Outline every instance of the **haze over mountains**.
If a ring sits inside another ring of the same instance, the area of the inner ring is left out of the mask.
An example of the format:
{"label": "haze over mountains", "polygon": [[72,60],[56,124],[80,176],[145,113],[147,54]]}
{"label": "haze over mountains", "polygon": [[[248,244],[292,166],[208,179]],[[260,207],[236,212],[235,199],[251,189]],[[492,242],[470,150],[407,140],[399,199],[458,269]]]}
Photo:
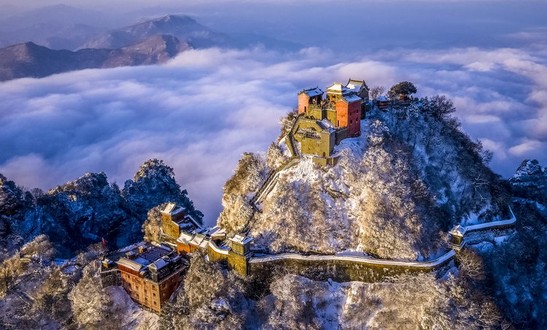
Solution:
{"label": "haze over mountains", "polygon": [[[106,171],[115,181],[122,182],[133,174],[136,164],[157,157],[171,162],[181,181],[188,182],[206,216],[220,212],[221,186],[231,174],[241,152],[265,149],[277,133],[277,119],[295,105],[294,93],[306,87],[327,84],[350,77],[365,79],[370,86],[388,87],[401,80],[414,81],[421,95],[446,95],[453,100],[464,130],[494,153],[491,165],[494,171],[508,177],[525,157],[546,163],[547,102],[543,92],[547,86],[544,36],[547,5],[533,1],[491,3],[473,0],[449,3],[356,1],[340,6],[325,2],[309,2],[279,5],[268,1],[258,3],[240,2],[214,6],[206,2],[159,1],[152,6],[143,2],[88,3],[82,0],[70,6],[82,6],[77,11],[65,5],[39,9],[48,1],[31,1],[2,8],[0,36],[10,36],[11,43],[33,42],[53,49],[53,44],[42,43],[38,38],[71,37],[46,28],[62,22],[68,32],[77,24],[98,27],[99,31],[64,47],[73,51],[92,39],[174,13],[189,15],[210,30],[226,35],[239,44],[267,46],[234,51],[230,49],[196,49],[180,53],[170,64],[70,72],[41,79],[19,79],[0,84],[0,120],[3,130],[0,134],[0,172],[26,186],[48,189],[89,171]],[[184,130],[166,130],[163,124],[167,117],[170,122],[184,123]],[[14,37],[26,27],[35,29],[23,39]],[[288,40],[294,48],[282,48],[278,39]],[[100,65],[107,63],[104,51],[99,51]],[[123,58],[124,52],[111,52],[115,58]],[[209,189],[207,195],[200,190],[204,183]],[[28,11],[24,6],[39,8]],[[226,166],[216,166],[222,160]]]}
{"label": "haze over mountains", "polygon": [[[247,47],[253,44],[271,44],[278,48],[292,48],[294,44],[263,36],[241,33],[234,38],[202,25],[189,16],[169,15],[144,21],[128,26],[109,30],[84,23],[92,23],[88,16],[95,17],[99,14],[63,5],[58,5],[31,12],[24,17],[16,16],[8,18],[0,23],[11,27],[0,34],[0,45],[9,43],[15,40],[26,41],[0,49],[0,81],[26,77],[43,77],[57,73],[92,68],[105,68],[163,63],[185,50],[215,47],[227,48]],[[35,22],[29,26],[20,24],[20,20]],[[59,22],[43,18],[55,16]]]}
{"label": "haze over mountains", "polygon": [[64,50],[55,50],[29,42],[15,45],[0,49],[0,80],[6,80],[24,77],[42,77],[62,72],[92,68],[103,68],[149,64],[163,63],[172,58],[182,51],[192,48],[221,47],[229,46],[231,42],[230,38],[225,35],[213,31],[199,24],[190,17],[169,15],[161,18],[143,22],[129,27],[113,30],[89,39],[79,46],[76,51]]}
{"label": "haze over mountains", "polygon": [[69,71],[93,68],[106,68],[162,63],[174,57],[180,52],[191,48],[188,44],[171,35],[155,35],[128,46],[115,49],[98,49],[86,48],[74,52],[66,50],[54,50],[29,42],[8,47],[0,50],[0,80],[7,80],[25,77],[44,77],[52,74]]}
{"label": "haze over mountains", "polygon": [[147,21],[123,28],[112,30],[90,39],[78,48],[100,48],[115,49],[129,46],[147,38],[159,35],[171,35],[181,40],[185,40],[195,48],[203,48],[216,46],[221,47],[230,46],[232,42],[230,38],[226,35],[212,30],[200,24],[195,20],[187,16],[168,15],[163,17]]}
{"label": "haze over mountains", "polygon": [[[32,10],[24,11],[16,11],[11,15],[3,14],[0,18],[0,24],[3,28],[0,32],[0,46],[4,47],[20,43],[31,41],[40,45],[55,49],[74,49],[90,38],[119,23],[107,14],[91,9],[82,9],[66,5],[59,4],[50,6],[40,7]],[[15,9],[4,8],[3,12],[8,13],[13,12]]]}
{"label": "haze over mountains", "polygon": [[[0,39],[5,41],[0,60],[31,77],[36,72],[47,77],[0,81],[0,316],[0,328],[181,329],[195,328],[336,329],[382,328],[469,329],[545,329],[547,325],[547,249],[547,61],[547,3],[533,0],[511,1],[458,0],[454,1],[372,0],[243,1],[156,0],[152,9],[146,0],[75,0],[87,10],[62,5],[28,11],[13,5],[0,6]],[[95,261],[104,245],[114,248],[142,239],[142,230],[158,225],[160,204],[170,201],[183,205],[208,226],[218,223],[232,234],[248,228],[263,253],[293,252],[303,254],[366,253],[374,257],[413,260],[434,258],[446,248],[447,231],[455,226],[506,218],[509,204],[518,221],[510,228],[478,233],[440,274],[406,274],[392,281],[372,283],[317,281],[293,274],[271,272],[270,282],[244,280],[222,265],[211,263],[198,256],[192,259],[181,288],[160,317],[138,308],[121,287],[102,288]],[[301,89],[347,81],[348,77],[365,80],[370,87],[389,86],[406,79],[418,87],[417,104],[405,110],[369,112],[362,122],[363,134],[338,144],[340,163],[323,170],[306,158],[279,173],[279,182],[263,201],[254,222],[244,223],[249,198],[270,169],[289,156],[277,142],[279,120],[294,108]],[[435,117],[440,113],[427,105],[437,94],[454,101],[456,119]],[[29,0],[17,6],[40,6],[57,0]],[[54,259],[76,255],[71,261]]]}

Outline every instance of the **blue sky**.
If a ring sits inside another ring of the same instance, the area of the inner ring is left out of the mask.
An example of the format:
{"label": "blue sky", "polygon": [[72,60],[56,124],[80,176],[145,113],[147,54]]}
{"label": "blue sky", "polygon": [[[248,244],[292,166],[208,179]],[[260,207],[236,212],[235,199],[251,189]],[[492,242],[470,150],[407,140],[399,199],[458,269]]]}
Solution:
{"label": "blue sky", "polygon": [[[359,2],[310,1],[302,2],[188,2],[182,7],[173,2],[155,2],[155,8],[117,1],[115,9],[107,12],[122,22],[169,13],[189,13],[201,23],[221,32],[255,33],[290,41],[302,46],[290,52],[259,48],[244,50],[203,50],[184,53],[167,65],[73,72],[40,79],[23,79],[0,83],[0,149],[0,172],[24,186],[48,189],[90,171],[105,171],[111,179],[123,184],[147,158],[158,157],[174,168],[180,183],[205,213],[208,223],[213,223],[219,211],[222,185],[231,174],[240,155],[246,151],[264,151],[279,132],[278,119],[295,106],[297,91],[306,87],[325,86],[334,81],[345,81],[348,77],[365,79],[370,86],[390,86],[402,80],[414,81],[421,96],[443,94],[453,99],[464,130],[495,153],[491,167],[505,177],[509,177],[524,158],[537,158],[545,167],[547,160],[547,4],[536,1],[371,1]],[[85,6],[86,2],[71,1],[70,6]],[[98,4],[93,10],[103,10]]]}

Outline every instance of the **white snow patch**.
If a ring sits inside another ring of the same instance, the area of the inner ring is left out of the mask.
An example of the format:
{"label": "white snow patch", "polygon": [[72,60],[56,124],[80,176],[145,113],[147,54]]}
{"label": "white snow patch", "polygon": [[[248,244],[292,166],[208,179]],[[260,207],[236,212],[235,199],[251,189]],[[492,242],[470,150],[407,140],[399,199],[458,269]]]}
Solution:
{"label": "white snow patch", "polygon": [[497,245],[501,245],[511,236],[509,235],[505,235],[503,236],[495,237],[494,240],[496,244]]}
{"label": "white snow patch", "polygon": [[122,311],[122,324],[119,326],[124,329],[159,329],[159,315],[147,311],[141,308],[134,302],[131,299],[123,288],[119,286],[111,286],[104,289],[113,301],[112,309],[118,311]]}

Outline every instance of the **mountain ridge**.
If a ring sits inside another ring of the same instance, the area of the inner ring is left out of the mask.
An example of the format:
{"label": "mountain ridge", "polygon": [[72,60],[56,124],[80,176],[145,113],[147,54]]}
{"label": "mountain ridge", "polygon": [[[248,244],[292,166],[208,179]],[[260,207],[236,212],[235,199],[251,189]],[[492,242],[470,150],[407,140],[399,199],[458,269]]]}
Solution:
{"label": "mountain ridge", "polygon": [[77,51],[61,50],[54,50],[29,42],[0,49],[0,81],[29,77],[37,78],[44,77],[54,74],[77,70],[96,68],[110,68],[122,66],[131,66],[163,63],[172,58],[181,52],[190,49],[189,45],[170,35],[162,35],[158,36],[152,36],[135,44],[120,49],[82,49]]}
{"label": "mountain ridge", "polygon": [[214,46],[227,46],[231,41],[228,36],[214,31],[200,24],[194,19],[189,16],[177,15],[167,15],[162,17],[149,20],[122,28],[112,30],[108,32],[91,39],[78,48],[81,49],[87,48],[114,49],[130,46],[142,40],[155,35],[171,35],[190,44],[193,48],[204,48]]}
{"label": "mountain ridge", "polygon": [[260,45],[280,49],[297,49],[299,45],[278,39],[247,33],[229,35],[217,32],[199,23],[195,19],[185,15],[166,15],[157,18],[149,19],[139,23],[107,31],[97,35],[98,31],[102,29],[79,23],[67,26],[56,27],[56,32],[43,38],[27,38],[34,41],[17,43],[0,49],[0,81],[28,77],[39,78],[58,73],[85,69],[156,64],[164,63],[178,54],[189,49],[217,47],[230,48],[242,48]]}
{"label": "mountain ridge", "polygon": [[195,209],[185,190],[181,190],[175,179],[173,169],[156,158],[143,163],[133,180],[127,180],[121,189],[114,183],[109,183],[105,173],[87,173],[76,179],[45,192],[38,190],[24,191],[0,174],[0,209],[5,230],[0,238],[0,243],[16,236],[23,237],[27,240],[42,234],[48,235],[50,240],[63,255],[70,255],[79,250],[86,248],[89,244],[99,242],[104,238],[113,249],[126,246],[142,239],[142,226],[150,209],[166,202],[174,202],[186,208],[193,217],[201,221],[203,214]]}

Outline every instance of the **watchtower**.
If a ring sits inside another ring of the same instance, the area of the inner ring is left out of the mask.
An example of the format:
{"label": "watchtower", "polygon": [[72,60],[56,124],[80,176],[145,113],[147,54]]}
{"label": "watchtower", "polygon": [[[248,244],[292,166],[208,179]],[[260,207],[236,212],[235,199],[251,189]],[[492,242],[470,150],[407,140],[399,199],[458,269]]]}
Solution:
{"label": "watchtower", "polygon": [[240,274],[244,276],[248,276],[248,259],[251,257],[252,253],[250,250],[250,243],[252,242],[253,238],[249,236],[245,237],[237,235],[230,239],[231,248],[228,254],[228,263],[230,267]]}
{"label": "watchtower", "polygon": [[456,225],[449,233],[449,240],[453,249],[457,251],[464,247],[465,243],[464,237],[466,230],[466,228],[459,225]]}
{"label": "watchtower", "polygon": [[168,203],[164,209],[161,213],[162,217],[162,229],[163,233],[168,239],[172,240],[176,240],[180,235],[180,224],[184,219],[185,215],[184,208],[178,206],[174,203]]}

